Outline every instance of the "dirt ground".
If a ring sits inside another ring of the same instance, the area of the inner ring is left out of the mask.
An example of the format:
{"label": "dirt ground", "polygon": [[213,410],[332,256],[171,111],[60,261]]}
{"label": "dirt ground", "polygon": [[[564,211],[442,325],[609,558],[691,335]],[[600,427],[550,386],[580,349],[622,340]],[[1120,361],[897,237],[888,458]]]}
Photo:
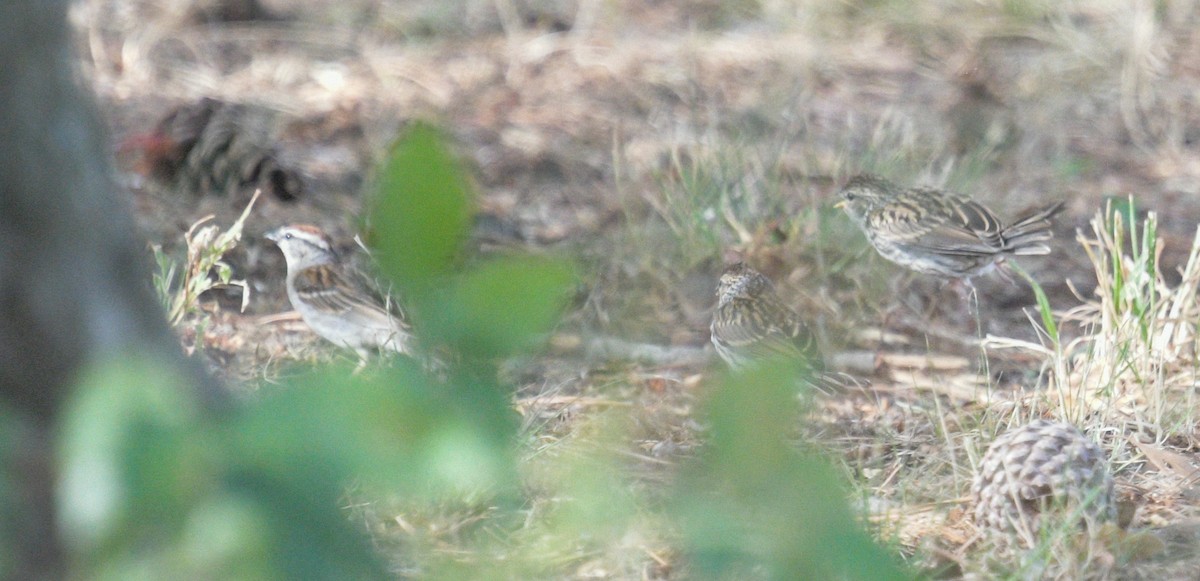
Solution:
{"label": "dirt ground", "polygon": [[[992,276],[977,281],[978,315],[947,284],[911,275],[878,257],[832,203],[839,187],[856,172],[871,171],[903,183],[941,186],[972,196],[1008,218],[1055,199],[1065,201],[1050,256],[1020,259],[1059,311],[1095,297],[1096,275],[1077,238],[1106,201],[1134,196],[1138,212],[1157,212],[1163,244],[1159,267],[1167,281],[1178,281],[1200,214],[1200,2],[1118,3],[902,2],[522,1],[383,2],[263,1],[261,18],[234,22],[207,8],[231,1],[80,0],[75,8],[81,68],[111,129],[117,163],[149,242],[179,255],[187,227],[209,213],[228,226],[242,210],[249,196],[186,193],[142,175],[121,141],[151,128],[170,108],[206,97],[256,105],[278,114],[280,157],[305,175],[305,192],[295,200],[263,199],[246,223],[246,237],[229,259],[252,292],[247,310],[238,313],[239,293],[212,293],[210,326],[183,342],[202,341],[215,370],[235,384],[268,379],[288,362],[348,358],[285,313],[282,256],[261,234],[291,221],[319,224],[348,246],[360,222],[372,172],[408,121],[432,118],[444,126],[476,185],[479,206],[471,251],[483,254],[513,250],[574,256],[584,272],[575,304],[539,359],[516,366],[517,403],[549,437],[570,432],[571,422],[615,401],[645,410],[630,446],[648,483],[691,452],[698,437],[689,413],[709,373],[708,323],[716,278],[730,253],[743,256],[773,278],[816,327],[833,366],[872,381],[870,389],[825,401],[808,433],[835,444],[851,476],[889,507],[880,513],[917,564],[942,562],[938,554],[962,556],[968,537],[958,525],[944,482],[909,481],[898,494],[892,471],[951,472],[943,408],[969,410],[991,405],[980,393],[1023,394],[1045,388],[1049,364],[1030,351],[989,349],[983,357],[979,340],[987,335],[1040,343],[1029,285]],[[1125,448],[1115,464],[1119,495],[1139,505],[1132,526],[1167,531],[1170,550],[1148,562],[1119,567],[1113,576],[1132,579],[1195,578],[1197,550],[1195,476],[1153,481],[1154,464]],[[582,578],[594,566],[598,578],[680,578],[667,551],[625,571],[587,559],[564,569],[563,578]],[[1195,461],[1195,424],[1154,440]],[[1089,331],[1083,326],[1063,328],[1068,339]]]}

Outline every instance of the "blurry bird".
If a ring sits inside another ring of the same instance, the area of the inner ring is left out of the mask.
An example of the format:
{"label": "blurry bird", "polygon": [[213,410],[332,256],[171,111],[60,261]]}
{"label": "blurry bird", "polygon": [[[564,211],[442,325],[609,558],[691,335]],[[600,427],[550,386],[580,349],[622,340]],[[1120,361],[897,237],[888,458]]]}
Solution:
{"label": "blurry bird", "polygon": [[275,114],[264,108],[225,102],[206,97],[197,102],[178,107],[161,120],[152,131],[130,137],[122,144],[121,151],[140,151],[142,170],[151,177],[191,194],[199,196],[213,193],[228,196],[246,196],[260,187],[265,194],[286,201],[294,200],[302,193],[303,183],[298,171],[280,164],[278,150],[273,143]]}
{"label": "blurry bird", "polygon": [[[392,301],[373,293],[363,277],[353,272],[334,248],[331,239],[317,227],[309,225],[288,225],[272,231],[265,236],[276,243],[283,252],[287,265],[286,290],[292,306],[316,334],[335,344],[354,349],[364,362],[372,351],[385,350],[416,357],[415,340],[403,311]],[[435,367],[441,364],[431,359]]]}
{"label": "blurry bird", "polygon": [[1031,545],[1039,538],[1039,528],[1046,523],[1042,518],[1049,510],[1063,510],[1062,515],[1076,515],[1093,532],[1101,523],[1116,520],[1116,506],[1113,496],[1113,481],[1108,470],[1106,456],[1099,446],[1070,424],[1037,420],[1004,433],[993,442],[981,460],[972,485],[975,521],[978,526],[994,531],[1016,535]]}
{"label": "blurry bird", "polygon": [[846,374],[826,372],[822,356],[813,335],[800,316],[780,299],[771,281],[764,275],[743,263],[739,262],[728,267],[720,277],[716,292],[718,300],[711,323],[711,340],[721,358],[734,370],[743,369],[758,361],[774,358],[789,359],[800,363],[808,374],[812,384],[823,391],[830,392],[860,383]]}
{"label": "blurry bird", "polygon": [[1045,242],[1052,238],[1050,219],[1064,207],[1062,201],[1048,205],[1009,225],[1002,223],[990,209],[969,199],[939,190],[926,188],[903,189],[877,176],[861,175],[850,180],[840,193],[842,199],[838,204],[861,229],[878,252],[887,259],[918,272],[963,280],[989,272],[1009,256],[1049,254],[1050,248]]}
{"label": "blurry bird", "polygon": [[815,368],[821,368],[821,355],[811,333],[798,314],[779,299],[772,283],[767,277],[740,261],[727,268],[720,278],[716,292],[718,301],[711,324],[711,339],[719,355],[733,368],[740,369],[755,361],[774,356],[802,358]]}

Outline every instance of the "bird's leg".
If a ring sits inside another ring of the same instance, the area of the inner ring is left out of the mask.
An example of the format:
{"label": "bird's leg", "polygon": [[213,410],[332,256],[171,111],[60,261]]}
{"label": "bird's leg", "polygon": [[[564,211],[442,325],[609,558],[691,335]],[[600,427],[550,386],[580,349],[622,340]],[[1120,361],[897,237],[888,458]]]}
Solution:
{"label": "bird's leg", "polygon": [[952,283],[958,296],[960,304],[964,306],[967,317],[974,320],[976,328],[977,334],[982,336],[982,322],[979,307],[978,292],[970,278],[962,278],[960,279],[955,279]]}
{"label": "bird's leg", "polygon": [[977,289],[974,285],[970,278],[965,278],[960,280],[961,283],[959,287],[960,291],[960,299],[962,299],[968,308],[968,311],[978,315],[979,306]]}
{"label": "bird's leg", "polygon": [[[928,322],[932,320],[937,311],[939,306],[939,302],[936,296],[931,300],[929,300],[927,305],[921,312],[922,316],[922,320]],[[943,285],[938,288],[937,294],[941,294],[947,286]],[[953,287],[953,280],[950,284]]]}
{"label": "bird's leg", "polygon": [[997,261],[995,270],[1003,280],[1014,286],[1019,286],[1019,284],[1013,275],[1013,272],[1011,268],[1008,264],[1007,260],[1002,259]]}

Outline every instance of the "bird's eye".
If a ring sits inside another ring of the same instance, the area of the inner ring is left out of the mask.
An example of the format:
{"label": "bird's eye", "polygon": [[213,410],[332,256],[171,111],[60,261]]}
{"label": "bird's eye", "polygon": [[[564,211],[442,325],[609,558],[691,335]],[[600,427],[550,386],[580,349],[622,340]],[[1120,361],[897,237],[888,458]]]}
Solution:
{"label": "bird's eye", "polygon": [[845,193],[844,196],[845,200],[849,201],[853,201],[857,196],[856,196],[852,193]]}
{"label": "bird's eye", "polygon": [[284,234],[284,238],[289,240],[293,238],[293,234],[289,233]]}

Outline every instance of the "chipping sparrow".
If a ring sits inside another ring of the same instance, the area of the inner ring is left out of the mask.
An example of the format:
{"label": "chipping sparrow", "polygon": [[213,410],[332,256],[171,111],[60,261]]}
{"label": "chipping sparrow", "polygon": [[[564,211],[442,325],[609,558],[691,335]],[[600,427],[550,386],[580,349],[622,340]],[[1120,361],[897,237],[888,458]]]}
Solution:
{"label": "chipping sparrow", "polygon": [[336,344],[354,349],[364,361],[372,350],[389,350],[413,356],[414,339],[401,311],[396,306],[371,294],[361,280],[350,272],[334,248],[329,237],[317,227],[309,225],[287,225],[272,231],[265,236],[276,243],[283,252],[287,265],[286,289],[291,304],[316,334]]}
{"label": "chipping sparrow", "polygon": [[1045,242],[1052,237],[1050,218],[1063,209],[1062,201],[1038,210],[1010,225],[1003,224],[992,211],[977,202],[939,190],[924,188],[903,189],[877,176],[861,175],[850,180],[840,193],[842,200],[838,203],[859,227],[880,254],[891,261],[916,271],[950,278],[965,279],[988,272],[1010,255],[1043,255],[1051,253]]}

